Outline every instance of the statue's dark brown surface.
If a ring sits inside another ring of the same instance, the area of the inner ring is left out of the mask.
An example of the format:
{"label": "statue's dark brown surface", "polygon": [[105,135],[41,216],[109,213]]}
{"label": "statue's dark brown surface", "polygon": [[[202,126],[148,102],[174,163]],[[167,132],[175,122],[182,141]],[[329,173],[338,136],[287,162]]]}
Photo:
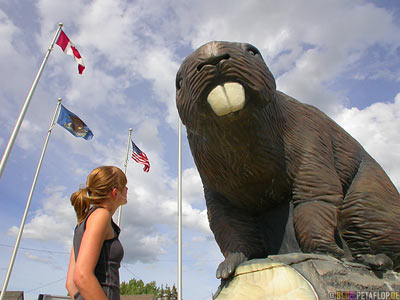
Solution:
{"label": "statue's dark brown surface", "polygon": [[217,278],[228,278],[238,264],[247,259],[260,258],[273,254],[300,252],[329,254],[339,258],[352,259],[369,265],[375,269],[388,269],[400,270],[400,195],[384,171],[359,143],[327,116],[315,107],[301,103],[276,89],[275,81],[258,50],[253,45],[227,42],[211,42],[198,49],[183,61],[176,79],[176,97],[179,114],[186,127],[190,148],[203,183],[211,230],[225,258],[217,270]]}

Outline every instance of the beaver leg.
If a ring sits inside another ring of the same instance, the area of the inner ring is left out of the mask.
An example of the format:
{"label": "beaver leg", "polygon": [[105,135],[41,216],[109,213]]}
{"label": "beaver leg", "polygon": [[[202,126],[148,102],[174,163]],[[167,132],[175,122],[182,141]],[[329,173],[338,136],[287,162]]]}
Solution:
{"label": "beaver leg", "polygon": [[338,245],[338,238],[335,236],[337,232],[337,225],[338,211],[343,200],[342,187],[336,171],[331,167],[329,162],[321,161],[317,161],[311,157],[299,170],[294,183],[293,194],[292,198],[294,205],[294,217],[293,219],[296,235],[299,245],[303,252],[322,253],[328,253],[336,257],[342,257],[344,252]]}
{"label": "beaver leg", "polygon": [[346,193],[340,215],[340,219],[342,235],[348,246],[353,257],[357,261],[369,266],[373,269],[380,270],[391,269],[392,267],[396,270],[400,269],[400,225],[397,218],[400,214],[400,197],[396,189],[381,167],[371,157],[365,157],[361,164],[358,171]]}
{"label": "beaver leg", "polygon": [[216,278],[228,279],[234,272],[236,267],[242,262],[249,259],[262,257],[266,257],[266,253],[261,236],[257,227],[257,221],[254,217],[240,209],[232,205],[225,197],[205,186],[204,189],[210,227],[225,259],[218,267],[216,274]]}
{"label": "beaver leg", "polygon": [[312,202],[308,202],[302,203],[295,207],[294,216],[294,222],[296,234],[300,246],[303,252],[308,253],[329,253],[336,257],[343,257],[344,252],[337,244],[335,238],[335,232],[337,224],[337,209],[332,204],[320,201],[314,201]]}

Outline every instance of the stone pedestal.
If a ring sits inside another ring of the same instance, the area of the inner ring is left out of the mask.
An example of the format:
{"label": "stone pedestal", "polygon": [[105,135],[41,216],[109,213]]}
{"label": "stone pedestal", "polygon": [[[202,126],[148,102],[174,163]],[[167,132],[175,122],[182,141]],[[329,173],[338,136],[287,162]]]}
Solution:
{"label": "stone pedestal", "polygon": [[270,256],[265,259],[257,259],[245,262],[237,267],[234,277],[220,286],[212,299],[219,300],[285,300],[295,300],[350,299],[398,299],[390,296],[396,296],[400,298],[400,274],[394,271],[380,272],[374,272],[366,266],[355,263],[344,262],[330,256],[326,255],[296,253],[292,254]]}

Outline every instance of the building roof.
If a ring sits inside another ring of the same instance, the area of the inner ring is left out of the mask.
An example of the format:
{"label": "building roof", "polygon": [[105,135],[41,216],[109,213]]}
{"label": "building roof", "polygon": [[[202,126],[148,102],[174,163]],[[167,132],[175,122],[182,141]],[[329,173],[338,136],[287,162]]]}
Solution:
{"label": "building roof", "polygon": [[38,298],[38,300],[61,300],[66,299],[70,300],[72,298],[65,296],[61,296],[45,294],[40,294]]}
{"label": "building roof", "polygon": [[154,295],[150,294],[145,294],[147,295],[121,295],[120,298],[122,300],[156,300]]}
{"label": "building roof", "polygon": [[[6,291],[6,293],[4,299],[5,300],[24,300],[24,295],[23,291]],[[0,290],[0,296],[2,292]]]}

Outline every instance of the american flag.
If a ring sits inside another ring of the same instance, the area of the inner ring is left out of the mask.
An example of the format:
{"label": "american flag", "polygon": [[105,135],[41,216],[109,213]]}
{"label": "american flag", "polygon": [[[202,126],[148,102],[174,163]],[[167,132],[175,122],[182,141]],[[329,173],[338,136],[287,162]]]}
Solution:
{"label": "american flag", "polygon": [[132,140],[131,139],[132,145],[132,159],[136,162],[144,165],[143,171],[145,172],[149,172],[150,166],[149,161],[145,153],[140,150]]}

